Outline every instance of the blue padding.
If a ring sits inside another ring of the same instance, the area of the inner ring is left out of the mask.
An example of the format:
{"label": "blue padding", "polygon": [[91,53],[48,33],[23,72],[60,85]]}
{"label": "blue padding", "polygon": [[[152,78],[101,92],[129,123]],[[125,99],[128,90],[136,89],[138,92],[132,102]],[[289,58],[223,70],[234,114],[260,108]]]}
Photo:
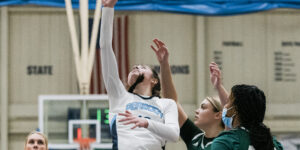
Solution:
{"label": "blue padding", "polygon": [[[115,8],[116,10],[129,11],[160,11],[180,13],[200,15],[229,15],[242,14],[268,10],[280,8],[287,8],[300,9],[300,0],[119,0]],[[65,7],[65,3],[64,0],[0,0],[0,6],[11,5],[26,5],[24,4],[58,7]],[[96,0],[89,0],[89,9],[95,9]],[[79,4],[79,0],[72,0],[73,7],[78,8]]]}

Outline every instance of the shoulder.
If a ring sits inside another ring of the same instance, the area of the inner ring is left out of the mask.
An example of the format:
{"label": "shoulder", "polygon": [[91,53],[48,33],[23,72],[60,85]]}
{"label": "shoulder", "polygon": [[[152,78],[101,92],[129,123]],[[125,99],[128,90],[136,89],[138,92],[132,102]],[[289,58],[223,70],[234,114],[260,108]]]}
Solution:
{"label": "shoulder", "polygon": [[235,147],[239,147],[241,137],[243,137],[247,136],[246,133],[247,135],[246,131],[244,131],[240,129],[231,129],[233,130],[225,131],[222,132],[218,135],[219,136],[215,138],[213,142],[213,147],[222,148],[227,149],[225,148],[232,149]]}
{"label": "shoulder", "polygon": [[202,133],[199,133],[197,134],[193,137],[188,145],[190,145],[187,147],[196,147],[194,146],[199,147],[199,145],[201,145],[203,141],[204,135],[203,131]]}
{"label": "shoulder", "polygon": [[247,132],[245,129],[240,128],[236,128],[234,129],[233,129],[226,131],[221,132],[218,137],[226,137],[231,139],[238,140],[243,139],[241,140],[246,140],[250,137],[249,136],[248,130]]}
{"label": "shoulder", "polygon": [[225,131],[221,132],[217,137],[215,140],[237,140],[238,134],[239,130],[238,132],[239,129],[232,129],[234,130]]}
{"label": "shoulder", "polygon": [[193,139],[198,137],[199,135],[200,137],[202,132],[203,134],[202,130],[200,130],[188,117],[187,119],[184,123],[180,129],[180,134],[182,135],[186,134],[194,136],[193,137]]}
{"label": "shoulder", "polygon": [[165,98],[159,98],[159,100],[157,102],[161,104],[162,107],[166,110],[173,110],[177,112],[177,105],[175,101],[171,99]]}
{"label": "shoulder", "polygon": [[195,141],[193,142],[197,141],[196,142],[202,140],[203,136],[204,138],[204,133],[202,132],[197,134],[193,137],[192,141]]}
{"label": "shoulder", "polygon": [[159,105],[163,112],[164,113],[178,113],[177,104],[174,102],[175,101],[170,99],[164,98],[155,97],[155,103]]}
{"label": "shoulder", "polygon": [[169,105],[176,105],[176,103],[173,99],[165,98],[160,98],[156,97],[160,100],[161,103]]}

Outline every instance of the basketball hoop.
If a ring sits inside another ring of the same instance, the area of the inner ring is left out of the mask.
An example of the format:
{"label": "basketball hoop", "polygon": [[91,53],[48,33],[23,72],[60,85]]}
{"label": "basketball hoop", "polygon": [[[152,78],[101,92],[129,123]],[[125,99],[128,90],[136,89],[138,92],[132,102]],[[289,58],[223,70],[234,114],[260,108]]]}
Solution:
{"label": "basketball hoop", "polygon": [[73,141],[80,144],[80,150],[90,150],[90,144],[96,142],[96,139],[94,138],[79,138],[81,139],[76,139]]}

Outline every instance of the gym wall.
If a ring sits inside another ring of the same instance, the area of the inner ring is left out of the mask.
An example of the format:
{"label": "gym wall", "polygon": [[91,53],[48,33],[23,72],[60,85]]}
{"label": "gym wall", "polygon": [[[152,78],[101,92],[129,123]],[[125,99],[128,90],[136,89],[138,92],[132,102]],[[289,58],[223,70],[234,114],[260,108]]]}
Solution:
{"label": "gym wall", "polygon": [[[299,124],[297,109],[299,108],[299,92],[297,92],[299,88],[299,58],[299,37],[297,36],[300,30],[297,27],[299,23],[299,12],[293,11],[282,10],[265,13],[227,17],[211,17],[207,19],[207,24],[206,28],[208,29],[207,42],[208,58],[220,63],[223,71],[224,85],[229,90],[233,85],[242,83],[255,85],[262,89],[267,97],[267,110],[265,123],[270,126],[274,133],[299,132],[298,128]],[[210,93],[214,93],[212,88],[209,88]],[[205,81],[209,81],[209,75]]]}
{"label": "gym wall", "polygon": [[52,8],[46,9],[42,8],[10,7],[8,12],[9,16],[8,21],[9,19],[8,64],[8,118],[9,150],[15,150],[23,148],[25,137],[29,132],[38,128],[38,96],[42,94],[77,94],[78,89],[73,57],[68,26],[64,9]]}

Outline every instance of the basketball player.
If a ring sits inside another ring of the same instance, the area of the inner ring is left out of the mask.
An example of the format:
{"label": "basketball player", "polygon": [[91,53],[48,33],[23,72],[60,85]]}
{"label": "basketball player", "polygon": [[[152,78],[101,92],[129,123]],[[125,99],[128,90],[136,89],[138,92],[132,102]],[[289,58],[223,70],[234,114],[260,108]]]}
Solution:
{"label": "basketball player", "polygon": [[33,131],[26,137],[25,142],[24,150],[48,150],[48,141],[46,136],[40,132],[34,131]]}
{"label": "basketball player", "polygon": [[[187,114],[184,111],[181,105],[178,100],[176,90],[172,80],[172,77],[170,67],[168,60],[169,55],[168,50],[165,44],[161,41],[157,39],[152,40],[156,46],[151,45],[151,47],[155,53],[160,64],[162,84],[163,95],[164,97],[173,99],[176,103],[178,108],[179,118],[180,131],[180,135],[186,145],[188,150],[210,150],[213,139],[218,136],[220,132],[224,131],[224,125],[222,121],[222,110],[223,106],[221,105],[220,100],[214,97],[206,97],[202,102],[199,107],[195,112],[195,117],[193,122],[189,119]],[[210,66],[211,80],[214,85],[216,85],[217,81],[215,81],[221,78],[219,77],[221,74],[217,66],[215,67]]]}
{"label": "basketball player", "polygon": [[173,100],[167,99],[161,99],[159,94],[161,89],[160,84],[160,80],[158,74],[148,66],[144,65],[138,65],[134,66],[128,76],[128,84],[130,87],[128,91],[126,89],[119,78],[117,62],[112,47],[112,41],[114,10],[114,6],[117,0],[103,0],[102,2],[104,6],[102,13],[101,30],[100,42],[102,71],[105,85],[109,97],[110,123],[111,131],[113,138],[113,149],[136,150],[156,150],[163,149],[167,141],[171,141],[176,142],[179,138],[178,112],[176,104]]}
{"label": "basketball player", "polygon": [[270,150],[282,150],[283,148],[279,142],[272,136],[269,128],[263,123],[265,114],[266,106],[266,98],[263,91],[255,86],[251,85],[243,85],[236,85],[231,88],[231,93],[227,102],[223,110],[222,119],[224,123],[230,130],[221,133],[214,141],[212,145],[212,150]]}

